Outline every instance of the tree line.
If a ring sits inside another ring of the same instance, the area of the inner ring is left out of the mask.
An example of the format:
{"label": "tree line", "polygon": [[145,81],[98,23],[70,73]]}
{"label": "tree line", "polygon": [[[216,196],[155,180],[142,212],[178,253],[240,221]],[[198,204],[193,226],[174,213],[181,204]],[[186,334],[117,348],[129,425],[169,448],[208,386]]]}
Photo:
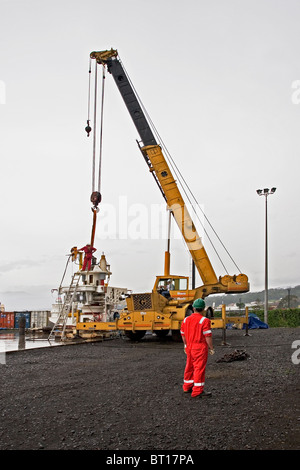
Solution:
{"label": "tree line", "polygon": [[[239,304],[247,304],[253,302],[260,303],[264,303],[264,290],[257,292],[249,292],[241,294],[222,294],[210,296],[205,299],[207,306],[218,305],[222,304],[227,305],[234,303]],[[284,288],[276,288],[268,289],[268,296],[269,302],[274,302],[279,301],[278,308],[297,308],[300,304],[300,284],[299,286]]]}

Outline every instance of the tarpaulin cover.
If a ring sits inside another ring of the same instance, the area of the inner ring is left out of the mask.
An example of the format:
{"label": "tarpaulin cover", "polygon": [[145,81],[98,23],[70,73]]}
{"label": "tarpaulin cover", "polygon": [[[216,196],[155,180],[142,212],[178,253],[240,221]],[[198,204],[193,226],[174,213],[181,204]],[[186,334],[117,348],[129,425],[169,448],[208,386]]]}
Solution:
{"label": "tarpaulin cover", "polygon": [[[248,316],[248,329],[264,329],[269,328],[267,324],[260,320],[258,316],[254,314],[250,313]],[[234,324],[230,323],[225,327],[228,329],[233,329],[235,328]],[[243,323],[243,329],[247,328],[246,327],[245,323],[244,325]]]}
{"label": "tarpaulin cover", "polygon": [[[262,321],[261,321],[257,315],[250,313],[248,317],[248,328],[251,329],[255,329],[260,328],[265,329],[263,328],[268,328],[268,325]],[[243,326],[244,330],[246,327],[245,323]]]}

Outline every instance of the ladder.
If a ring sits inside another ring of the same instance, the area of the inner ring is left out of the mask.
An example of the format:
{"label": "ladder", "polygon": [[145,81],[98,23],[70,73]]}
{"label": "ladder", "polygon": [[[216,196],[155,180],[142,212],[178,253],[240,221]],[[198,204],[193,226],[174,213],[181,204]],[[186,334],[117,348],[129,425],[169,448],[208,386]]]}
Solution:
{"label": "ladder", "polygon": [[57,319],[49,335],[48,340],[50,340],[54,335],[56,331],[61,330],[61,340],[63,341],[65,338],[65,332],[68,316],[71,310],[73,301],[76,293],[81,275],[80,272],[76,272],[72,277],[71,283],[65,296],[64,302],[61,308]]}

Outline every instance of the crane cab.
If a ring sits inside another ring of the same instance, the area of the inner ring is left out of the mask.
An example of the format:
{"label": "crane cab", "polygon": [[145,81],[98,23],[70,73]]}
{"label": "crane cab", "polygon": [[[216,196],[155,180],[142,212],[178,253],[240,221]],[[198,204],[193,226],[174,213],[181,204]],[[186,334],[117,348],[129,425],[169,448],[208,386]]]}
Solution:
{"label": "crane cab", "polygon": [[168,275],[170,276],[157,276],[154,286],[153,291],[158,293],[170,300],[172,299],[180,301],[189,301],[194,298],[195,290],[189,290],[189,278],[184,276]]}

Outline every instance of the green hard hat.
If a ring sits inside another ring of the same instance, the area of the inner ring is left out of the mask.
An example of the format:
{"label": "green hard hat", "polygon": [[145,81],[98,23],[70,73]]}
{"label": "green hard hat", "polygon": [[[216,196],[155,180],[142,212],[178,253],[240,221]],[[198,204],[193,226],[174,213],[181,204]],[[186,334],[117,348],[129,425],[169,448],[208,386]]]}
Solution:
{"label": "green hard hat", "polygon": [[193,307],[197,309],[204,309],[205,307],[205,303],[203,299],[200,298],[196,299],[193,303]]}

